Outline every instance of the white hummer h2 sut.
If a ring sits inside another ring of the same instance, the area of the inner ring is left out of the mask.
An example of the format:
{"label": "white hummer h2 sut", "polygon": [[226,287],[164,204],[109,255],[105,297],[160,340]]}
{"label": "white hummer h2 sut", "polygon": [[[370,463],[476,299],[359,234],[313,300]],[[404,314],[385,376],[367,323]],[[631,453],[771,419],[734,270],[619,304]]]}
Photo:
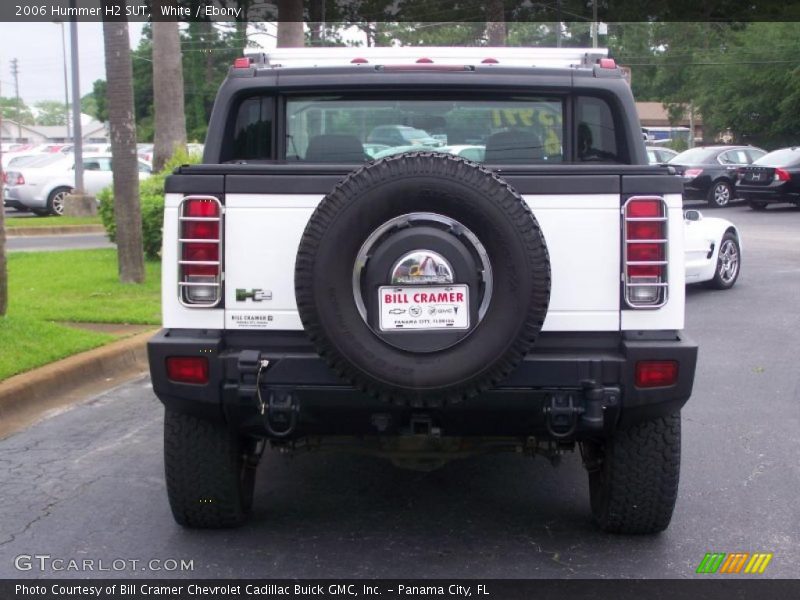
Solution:
{"label": "white hummer h2 sut", "polygon": [[691,394],[698,348],[684,336],[684,261],[681,182],[664,168],[649,166],[630,89],[604,50],[492,48],[295,49],[238,59],[220,89],[210,122],[203,164],[179,168],[167,181],[163,259],[163,329],[148,345],[154,391],[165,405],[165,457],[167,490],[175,520],[189,527],[222,527],[242,524],[251,508],[256,467],[266,445],[286,452],[348,448],[371,451],[407,468],[434,468],[455,457],[504,450],[540,454],[553,460],[578,447],[589,474],[592,516],[607,532],[652,533],[668,527],[677,495],[680,461],[680,410]]}

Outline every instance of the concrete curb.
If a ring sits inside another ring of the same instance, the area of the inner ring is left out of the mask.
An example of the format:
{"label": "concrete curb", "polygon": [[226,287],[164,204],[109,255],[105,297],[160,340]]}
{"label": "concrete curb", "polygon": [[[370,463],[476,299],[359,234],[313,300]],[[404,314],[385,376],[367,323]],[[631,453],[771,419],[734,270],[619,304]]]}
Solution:
{"label": "concrete curb", "polygon": [[5,229],[7,237],[49,236],[60,235],[98,233],[105,233],[105,228],[101,225],[64,225],[66,226],[44,227],[13,227]]}
{"label": "concrete curb", "polygon": [[24,428],[38,420],[48,411],[58,409],[121,384],[126,380],[147,371],[148,365],[147,361],[146,344],[157,330],[151,330],[89,351],[78,354],[12,377],[0,384],[0,438]]}

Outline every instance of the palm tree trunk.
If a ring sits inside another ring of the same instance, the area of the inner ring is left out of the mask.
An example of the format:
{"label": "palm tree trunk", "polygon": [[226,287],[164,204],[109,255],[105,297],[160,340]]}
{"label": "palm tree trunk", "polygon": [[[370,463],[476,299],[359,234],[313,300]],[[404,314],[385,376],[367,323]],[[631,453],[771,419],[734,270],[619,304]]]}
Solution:
{"label": "palm tree trunk", "polygon": [[[177,149],[185,149],[187,140],[184,100],[184,84],[179,29],[177,20],[170,21],[155,21],[152,25],[153,49],[154,130],[153,170],[157,172],[161,170]],[[160,14],[160,5],[174,4],[173,0],[161,0],[154,4],[154,9],[158,8]]]}
{"label": "palm tree trunk", "polygon": [[[127,20],[112,22],[104,21],[103,26],[107,88],[107,102],[112,151],[114,203],[119,278],[124,283],[142,283],[145,279],[139,194],[138,162],[136,144],[136,129],[133,96],[133,81]],[[103,6],[124,5],[124,0],[103,0]]]}
{"label": "palm tree trunk", "polygon": [[489,0],[487,6],[487,19],[486,30],[488,45],[492,47],[502,46],[506,46],[507,28],[504,10],[504,0]]}
{"label": "palm tree trunk", "polygon": [[303,21],[303,4],[302,0],[278,0],[277,4],[278,8],[278,18],[277,47],[303,47],[305,42],[304,38]]}

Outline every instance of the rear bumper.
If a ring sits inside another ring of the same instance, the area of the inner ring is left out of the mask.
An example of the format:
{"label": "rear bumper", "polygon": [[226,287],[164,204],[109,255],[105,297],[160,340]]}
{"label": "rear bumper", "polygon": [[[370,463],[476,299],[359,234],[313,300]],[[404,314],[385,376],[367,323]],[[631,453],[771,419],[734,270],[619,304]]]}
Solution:
{"label": "rear bumper", "polygon": [[800,194],[795,190],[790,189],[784,182],[779,182],[777,185],[757,186],[738,184],[736,188],[738,196],[744,199],[770,203],[796,202],[800,201]]}
{"label": "rear bumper", "polygon": [[[578,439],[608,435],[620,426],[674,412],[682,407],[691,395],[698,347],[679,332],[660,332],[637,336],[614,333],[584,334],[542,334],[536,346],[515,371],[500,384],[477,397],[452,406],[425,409],[394,406],[368,396],[339,379],[315,352],[302,332],[237,333],[174,329],[161,331],[147,344],[154,392],[168,408],[210,419],[225,420],[233,428],[254,436],[269,437],[277,432],[289,439],[315,435],[357,435],[402,433],[413,418],[423,417],[447,435],[563,437]],[[637,360],[676,360],[679,365],[678,383],[666,388],[638,389],[634,381]],[[200,356],[209,357],[209,383],[203,386],[170,382],[166,372],[166,359],[171,356]],[[268,405],[262,415],[255,384],[259,360],[268,359],[270,365],[260,376],[261,399]],[[279,419],[268,421],[270,399]],[[283,417],[292,412],[290,433],[288,420]]]}

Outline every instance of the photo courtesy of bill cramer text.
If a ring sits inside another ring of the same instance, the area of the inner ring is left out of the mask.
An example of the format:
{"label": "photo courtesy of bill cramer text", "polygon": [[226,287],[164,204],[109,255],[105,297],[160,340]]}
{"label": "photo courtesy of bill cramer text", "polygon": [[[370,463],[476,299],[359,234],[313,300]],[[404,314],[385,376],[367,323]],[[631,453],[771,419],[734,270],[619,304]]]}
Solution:
{"label": "photo courtesy of bill cramer text", "polygon": [[490,585],[471,582],[462,583],[444,583],[334,582],[241,583],[173,582],[72,582],[48,582],[14,583],[13,590],[15,598],[71,599],[96,598],[110,600],[118,598],[212,598],[216,599],[257,598],[359,597],[372,598],[381,596],[390,598],[405,597],[491,598]]}

